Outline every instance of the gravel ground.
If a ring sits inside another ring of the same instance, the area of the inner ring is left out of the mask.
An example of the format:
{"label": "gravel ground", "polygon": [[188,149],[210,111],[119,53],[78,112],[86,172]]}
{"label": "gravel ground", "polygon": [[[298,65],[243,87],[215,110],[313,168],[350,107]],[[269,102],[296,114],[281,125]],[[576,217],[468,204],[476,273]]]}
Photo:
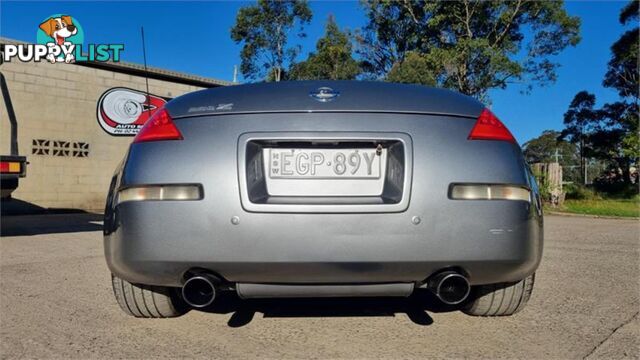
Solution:
{"label": "gravel ground", "polygon": [[306,301],[296,300],[242,301],[228,295],[210,312],[193,311],[178,319],[142,320],[125,316],[115,302],[110,285],[110,277],[102,253],[102,240],[98,217],[90,215],[3,216],[0,244],[0,353],[2,358],[135,358],[176,357],[201,358],[483,358],[640,358],[639,285],[639,221],[555,216],[545,218],[545,252],[531,300],[523,312],[507,318],[477,318],[439,308],[430,295],[425,293],[405,299],[365,299]]}

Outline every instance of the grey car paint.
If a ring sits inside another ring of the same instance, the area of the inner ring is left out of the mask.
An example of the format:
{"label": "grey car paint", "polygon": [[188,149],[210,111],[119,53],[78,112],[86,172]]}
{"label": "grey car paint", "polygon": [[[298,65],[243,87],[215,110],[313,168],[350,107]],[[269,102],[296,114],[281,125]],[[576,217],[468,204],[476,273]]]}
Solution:
{"label": "grey car paint", "polygon": [[[245,85],[205,90],[178,97],[165,105],[185,140],[133,143],[113,178],[105,213],[105,255],[112,273],[133,283],[166,286],[181,286],[189,269],[207,269],[231,284],[412,284],[421,285],[432,274],[444,268],[454,268],[466,274],[472,285],[517,281],[534,272],[541,259],[543,242],[542,219],[536,186],[517,144],[501,141],[471,141],[466,139],[483,107],[477,100],[452,92],[418,86],[369,82],[307,81]],[[247,192],[246,167],[247,142],[253,139],[294,138],[304,142],[314,138],[373,140],[396,139],[404,144],[406,167],[400,196],[358,205],[353,199],[342,202],[329,199],[274,202],[252,202]],[[205,196],[200,201],[149,201],[114,204],[114,193],[121,188],[136,185],[201,183]],[[534,201],[482,200],[451,200],[447,194],[452,183],[513,184],[532,189]],[[341,94],[332,101],[319,102],[309,94],[321,87],[330,87]]]}

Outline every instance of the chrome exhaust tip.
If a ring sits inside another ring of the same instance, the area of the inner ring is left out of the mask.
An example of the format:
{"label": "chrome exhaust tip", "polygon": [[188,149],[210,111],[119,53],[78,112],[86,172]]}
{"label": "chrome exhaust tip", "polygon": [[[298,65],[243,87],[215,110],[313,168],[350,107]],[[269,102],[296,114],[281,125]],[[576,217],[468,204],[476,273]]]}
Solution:
{"label": "chrome exhaust tip", "polygon": [[186,303],[192,307],[197,308],[203,308],[213,303],[217,294],[216,283],[218,283],[218,279],[212,275],[206,274],[198,274],[188,279],[184,284],[182,288],[182,296]]}
{"label": "chrome exhaust tip", "polygon": [[428,281],[428,289],[432,291],[437,296],[439,300],[448,305],[456,305],[462,303],[469,296],[471,288],[468,279],[464,276],[454,271],[444,271],[431,277]]}

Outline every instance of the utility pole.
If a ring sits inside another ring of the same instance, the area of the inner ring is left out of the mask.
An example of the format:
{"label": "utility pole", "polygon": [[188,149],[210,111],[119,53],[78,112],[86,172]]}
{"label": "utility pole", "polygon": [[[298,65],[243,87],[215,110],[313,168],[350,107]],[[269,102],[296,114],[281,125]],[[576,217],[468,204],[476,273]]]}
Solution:
{"label": "utility pole", "polygon": [[237,78],[238,70],[237,65],[234,65],[233,76],[233,83],[237,83]]}

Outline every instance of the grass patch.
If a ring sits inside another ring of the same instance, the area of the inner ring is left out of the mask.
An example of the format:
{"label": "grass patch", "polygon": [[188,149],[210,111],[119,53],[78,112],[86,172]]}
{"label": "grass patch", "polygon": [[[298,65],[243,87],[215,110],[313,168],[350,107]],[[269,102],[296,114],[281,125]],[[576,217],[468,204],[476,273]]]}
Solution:
{"label": "grass patch", "polygon": [[637,198],[625,200],[603,199],[581,200],[566,200],[561,208],[553,210],[571,213],[604,216],[612,216],[636,218],[640,217],[640,202]]}

